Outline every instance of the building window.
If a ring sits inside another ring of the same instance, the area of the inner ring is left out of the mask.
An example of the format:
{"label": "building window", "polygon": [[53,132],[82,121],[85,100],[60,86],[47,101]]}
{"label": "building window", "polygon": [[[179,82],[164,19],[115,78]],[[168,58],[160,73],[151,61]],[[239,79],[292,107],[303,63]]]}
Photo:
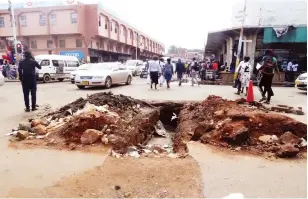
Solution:
{"label": "building window", "polygon": [[98,23],[99,27],[101,27],[101,16],[99,16]]}
{"label": "building window", "polygon": [[50,17],[50,25],[55,25],[56,23],[56,18],[57,20],[56,14],[51,14]]}
{"label": "building window", "polygon": [[96,42],[96,45],[98,49],[99,47],[99,42]]}
{"label": "building window", "polygon": [[26,16],[22,15],[24,16],[20,16],[20,23],[22,27],[26,27],[27,25],[27,20]]}
{"label": "building window", "polygon": [[47,40],[47,48],[53,48],[53,41],[51,40]]}
{"label": "building window", "polygon": [[130,31],[130,39],[132,39],[133,35],[132,36],[132,31]]}
{"label": "building window", "polygon": [[227,41],[225,39],[224,44],[224,53],[227,53]]}
{"label": "building window", "polygon": [[77,23],[77,13],[72,13],[70,14],[71,20],[71,22],[72,24]]}
{"label": "building window", "polygon": [[117,25],[115,25],[115,33],[117,33]]}
{"label": "building window", "polygon": [[4,28],[5,26],[4,17],[0,17],[0,28]]}
{"label": "building window", "polygon": [[82,40],[80,39],[76,39],[76,47],[82,47]]}
{"label": "building window", "polygon": [[5,44],[2,42],[0,42],[0,49],[5,49]]}
{"label": "building window", "polygon": [[105,19],[105,28],[107,31],[108,27],[108,21],[109,20]]}
{"label": "building window", "polygon": [[30,42],[31,49],[37,49],[37,42],[35,41],[31,41],[31,44]]}
{"label": "building window", "polygon": [[59,47],[61,48],[65,48],[65,40],[59,40]]}
{"label": "building window", "polygon": [[40,14],[39,17],[39,22],[40,26],[45,26],[46,24],[46,15],[44,14]]}
{"label": "building window", "polygon": [[113,25],[112,21],[110,24],[110,30],[113,31],[112,25]]}

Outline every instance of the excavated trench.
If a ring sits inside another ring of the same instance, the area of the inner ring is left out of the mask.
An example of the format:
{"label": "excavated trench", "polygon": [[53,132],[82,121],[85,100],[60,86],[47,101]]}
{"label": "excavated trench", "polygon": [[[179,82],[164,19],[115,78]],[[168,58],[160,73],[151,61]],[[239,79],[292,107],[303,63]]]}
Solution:
{"label": "excavated trench", "polygon": [[241,101],[229,101],[217,96],[210,96],[202,102],[173,102],[169,101],[151,102],[135,99],[122,95],[114,95],[110,93],[97,93],[89,96],[85,99],[81,98],[42,118],[38,118],[25,125],[21,125],[17,134],[15,134],[19,141],[25,140],[33,143],[41,141],[49,146],[54,145],[64,148],[76,148],[76,144],[81,148],[86,145],[110,145],[114,151],[123,154],[128,152],[130,147],[143,147],[147,145],[159,145],[167,148],[176,153],[188,153],[187,144],[191,140],[230,149],[257,151],[257,153],[270,152],[280,157],[290,157],[295,156],[300,152],[304,152],[306,148],[306,134],[307,125],[280,114],[270,113],[257,107],[249,107]]}

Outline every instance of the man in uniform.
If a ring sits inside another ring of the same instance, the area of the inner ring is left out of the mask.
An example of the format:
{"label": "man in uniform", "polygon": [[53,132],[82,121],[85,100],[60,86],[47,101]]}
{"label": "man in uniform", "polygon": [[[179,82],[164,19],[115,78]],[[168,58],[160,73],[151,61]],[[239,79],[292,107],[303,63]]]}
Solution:
{"label": "man in uniform", "polygon": [[28,112],[30,111],[29,98],[29,93],[31,92],[31,102],[32,111],[33,111],[37,110],[36,105],[36,97],[37,85],[36,72],[36,68],[41,69],[41,66],[36,62],[32,56],[31,52],[26,51],[24,54],[25,59],[22,60],[19,64],[18,73],[19,71],[19,77],[22,84],[24,99],[25,107],[26,105],[25,111]]}

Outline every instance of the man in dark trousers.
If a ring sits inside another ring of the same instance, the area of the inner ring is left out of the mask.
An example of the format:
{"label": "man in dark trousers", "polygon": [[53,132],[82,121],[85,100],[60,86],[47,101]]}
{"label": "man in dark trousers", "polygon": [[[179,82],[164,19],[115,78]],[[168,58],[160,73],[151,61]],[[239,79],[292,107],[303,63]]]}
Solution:
{"label": "man in dark trousers", "polygon": [[181,86],[181,82],[182,82],[183,75],[185,72],[185,68],[184,63],[181,62],[181,60],[180,58],[176,64],[176,70],[175,72],[177,73],[177,77],[179,82],[179,86]]}
{"label": "man in dark trousers", "polygon": [[18,73],[19,71],[19,77],[22,84],[25,105],[26,107],[25,111],[28,112],[30,111],[29,98],[29,94],[31,91],[32,111],[33,111],[37,110],[36,105],[36,97],[37,85],[36,72],[36,68],[41,69],[41,66],[36,62],[32,56],[31,52],[25,52],[24,54],[24,58],[19,64]]}

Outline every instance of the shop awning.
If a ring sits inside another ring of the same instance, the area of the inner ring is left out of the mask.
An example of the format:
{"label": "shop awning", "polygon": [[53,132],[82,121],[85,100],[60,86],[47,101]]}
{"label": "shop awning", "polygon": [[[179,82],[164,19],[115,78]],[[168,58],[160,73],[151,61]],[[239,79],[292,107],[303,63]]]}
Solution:
{"label": "shop awning", "polygon": [[287,32],[279,37],[277,37],[275,30],[271,27],[267,27],[269,28],[264,28],[264,34],[263,43],[303,43],[307,43],[307,27],[301,27],[289,28]]}

